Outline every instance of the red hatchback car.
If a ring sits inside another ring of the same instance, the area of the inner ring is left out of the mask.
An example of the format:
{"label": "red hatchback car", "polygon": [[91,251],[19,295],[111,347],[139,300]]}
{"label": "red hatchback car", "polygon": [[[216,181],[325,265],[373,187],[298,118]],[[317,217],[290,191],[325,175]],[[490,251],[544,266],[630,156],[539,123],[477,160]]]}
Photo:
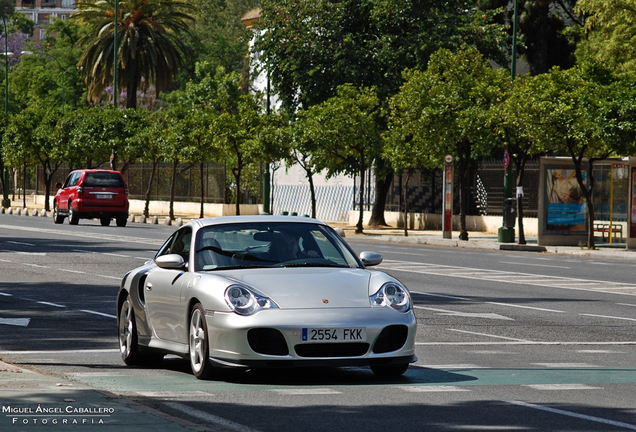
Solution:
{"label": "red hatchback car", "polygon": [[117,226],[122,227],[126,226],[129,211],[128,190],[121,173],[117,171],[101,170],[77,170],[70,173],[64,184],[56,183],[58,190],[53,202],[53,219],[56,224],[62,224],[65,217],[68,217],[70,225],[77,225],[80,219],[87,219],[98,218],[102,226],[108,226],[112,218],[115,218]]}

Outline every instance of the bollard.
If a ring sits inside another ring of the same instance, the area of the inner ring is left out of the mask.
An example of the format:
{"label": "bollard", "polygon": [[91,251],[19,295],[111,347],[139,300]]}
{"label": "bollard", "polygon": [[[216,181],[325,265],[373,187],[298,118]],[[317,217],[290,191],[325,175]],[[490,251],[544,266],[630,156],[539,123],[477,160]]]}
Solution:
{"label": "bollard", "polygon": [[47,214],[45,209],[42,209],[40,213],[40,216],[43,217],[47,217]]}
{"label": "bollard", "polygon": [[341,238],[345,238],[345,231],[341,228],[337,227],[333,229]]}
{"label": "bollard", "polygon": [[166,217],[164,220],[164,225],[170,226],[172,225],[172,221],[171,221],[170,217]]}
{"label": "bollard", "polygon": [[158,224],[158,216],[153,216],[152,223],[152,224],[156,224],[154,225]]}
{"label": "bollard", "polygon": [[177,218],[176,223],[175,221],[175,225],[178,227],[181,227],[183,225],[183,221],[182,218]]}
{"label": "bollard", "polygon": [[0,214],[5,214],[5,209],[4,207],[0,207]]}
{"label": "bollard", "polygon": [[11,215],[13,214],[13,208],[9,208],[8,210],[8,214]]}
{"label": "bollard", "polygon": [[135,216],[134,214],[130,214],[128,220],[128,222],[134,223],[135,221]]}
{"label": "bollard", "polygon": [[38,215],[38,209],[34,209],[32,213],[32,216],[37,217]]}
{"label": "bollard", "polygon": [[143,223],[144,224],[146,223],[146,219],[145,215],[142,214],[140,217],[139,223]]}
{"label": "bollard", "polygon": [[29,216],[29,210],[25,207],[23,211],[23,215],[25,216]]}
{"label": "bollard", "polygon": [[18,207],[17,209],[16,207],[16,211],[15,214],[17,215],[21,215],[22,211],[22,209]]}

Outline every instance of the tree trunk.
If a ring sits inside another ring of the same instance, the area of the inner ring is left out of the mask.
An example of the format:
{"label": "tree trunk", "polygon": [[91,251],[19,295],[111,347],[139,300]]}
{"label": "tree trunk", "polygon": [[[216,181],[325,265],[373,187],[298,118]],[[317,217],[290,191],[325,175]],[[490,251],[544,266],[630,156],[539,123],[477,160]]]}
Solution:
{"label": "tree trunk", "polygon": [[176,175],[177,170],[178,162],[177,158],[173,163],[172,176],[170,190],[169,216],[170,220],[174,220],[174,201],[177,173]]}
{"label": "tree trunk", "polygon": [[356,227],[355,234],[362,234],[363,232],[364,200],[364,196],[365,186],[364,188],[365,180],[365,169],[364,165],[361,165],[360,170],[360,180],[359,199],[360,209],[358,221]]}
{"label": "tree trunk", "polygon": [[[518,236],[519,238],[518,244],[525,245],[526,243],[523,224],[523,196],[519,196],[517,192],[516,202],[517,204],[518,230],[519,230]],[[527,154],[522,154],[521,158],[515,158],[515,163],[517,172],[516,183],[517,188],[523,187],[523,180],[525,165],[527,158]]]}
{"label": "tree trunk", "polygon": [[149,204],[151,196],[152,187],[156,173],[157,167],[159,162],[159,158],[153,160],[151,176],[148,185],[145,195],[145,203],[143,215],[147,218],[149,218]]}
{"label": "tree trunk", "polygon": [[313,179],[313,174],[310,170],[306,170],[306,173],[308,180],[310,188],[311,204],[311,216],[312,218],[316,218],[316,198],[315,187]]}
{"label": "tree trunk", "polygon": [[[126,107],[127,108],[137,109],[137,84],[135,80],[129,80],[127,84]],[[115,94],[114,97],[118,97]]]}
{"label": "tree trunk", "polygon": [[388,167],[388,163],[382,159],[377,159],[375,170],[376,175],[375,184],[375,199],[369,223],[369,226],[387,226],[384,215],[386,205],[386,201],[388,193],[394,177],[394,171]]}
{"label": "tree trunk", "polygon": [[468,183],[470,159],[470,144],[462,143],[458,153],[460,155],[459,160],[460,198],[460,232],[459,239],[467,242],[469,235],[466,226],[466,218],[468,199]]}
{"label": "tree trunk", "polygon": [[404,236],[408,238],[408,184],[410,177],[410,173],[407,172],[405,180],[403,187],[404,193]]}
{"label": "tree trunk", "polygon": [[239,168],[233,169],[232,170],[233,174],[235,178],[236,187],[235,202],[235,211],[236,215],[240,215],[240,181],[241,169],[239,164]]}
{"label": "tree trunk", "polygon": [[539,5],[539,13],[536,24],[537,29],[536,34],[536,39],[533,45],[534,50],[531,55],[530,63],[531,71],[531,75],[535,76],[536,75],[546,73],[549,71],[549,39],[550,35],[549,8],[549,2],[545,2]]}
{"label": "tree trunk", "polygon": [[199,218],[204,218],[204,201],[205,197],[204,182],[204,164],[202,161],[200,164],[200,214]]}

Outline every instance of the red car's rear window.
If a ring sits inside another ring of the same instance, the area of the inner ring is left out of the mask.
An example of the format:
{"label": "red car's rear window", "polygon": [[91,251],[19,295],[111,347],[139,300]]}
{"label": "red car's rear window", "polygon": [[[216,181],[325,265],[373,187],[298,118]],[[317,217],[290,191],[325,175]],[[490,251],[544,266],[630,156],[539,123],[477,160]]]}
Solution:
{"label": "red car's rear window", "polygon": [[109,173],[87,173],[85,178],[83,182],[83,186],[88,187],[109,187],[124,188],[125,185],[120,175],[116,173]]}

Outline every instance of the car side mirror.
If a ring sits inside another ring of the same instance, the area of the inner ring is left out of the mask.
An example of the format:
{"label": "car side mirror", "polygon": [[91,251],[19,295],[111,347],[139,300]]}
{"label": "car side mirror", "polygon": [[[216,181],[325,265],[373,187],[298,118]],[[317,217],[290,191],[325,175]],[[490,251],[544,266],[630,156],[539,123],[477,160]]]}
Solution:
{"label": "car side mirror", "polygon": [[376,252],[368,251],[364,251],[360,253],[359,257],[362,262],[365,266],[372,266],[379,265],[383,260],[383,258],[381,254]]}
{"label": "car side mirror", "polygon": [[55,184],[56,189],[57,188],[58,189],[62,188],[62,183],[58,182]]}
{"label": "car side mirror", "polygon": [[181,255],[175,254],[167,254],[156,258],[155,261],[160,268],[167,269],[181,270],[185,268],[185,263]]}

